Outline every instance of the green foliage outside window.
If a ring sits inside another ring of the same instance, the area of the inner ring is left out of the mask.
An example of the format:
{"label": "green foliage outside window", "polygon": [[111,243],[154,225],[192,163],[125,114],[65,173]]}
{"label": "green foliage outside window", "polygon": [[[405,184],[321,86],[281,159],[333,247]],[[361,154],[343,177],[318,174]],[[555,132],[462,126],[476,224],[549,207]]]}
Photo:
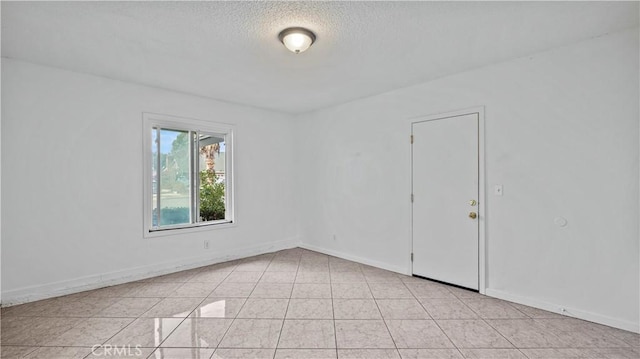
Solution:
{"label": "green foliage outside window", "polygon": [[221,183],[216,182],[217,176],[213,171],[207,170],[200,171],[200,216],[203,221],[208,221],[225,219],[225,203],[224,199],[225,189],[224,183],[220,182]]}

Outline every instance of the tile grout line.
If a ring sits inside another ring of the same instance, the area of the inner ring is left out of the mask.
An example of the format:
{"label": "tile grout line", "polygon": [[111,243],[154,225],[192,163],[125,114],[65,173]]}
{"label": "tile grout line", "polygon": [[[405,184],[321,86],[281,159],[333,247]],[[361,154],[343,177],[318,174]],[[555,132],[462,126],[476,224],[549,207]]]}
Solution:
{"label": "tile grout line", "polygon": [[296,268],[296,272],[289,296],[286,309],[284,315],[282,319],[282,323],[279,335],[278,334],[278,339],[276,343],[276,347],[273,354],[273,359],[275,359],[278,350],[279,344],[282,334],[283,328],[284,330],[284,325],[288,311],[291,300],[292,294],[299,269],[301,260],[301,256],[297,262],[298,264]]}
{"label": "tile grout line", "polygon": [[[239,308],[238,312],[234,317],[230,324],[227,328],[217,344],[212,355],[212,357],[215,353],[220,347],[220,345],[226,336],[238,317],[241,311],[244,307],[260,281],[264,275],[266,271],[266,270],[273,260],[274,256],[270,259],[269,263],[260,276],[254,286],[250,293],[247,296],[244,302],[240,308]],[[238,266],[234,267],[234,272],[237,267]]]}
{"label": "tile grout line", "polygon": [[[499,331],[488,323],[477,311],[470,307],[464,299],[473,299],[473,297],[463,297],[456,295],[456,293],[447,287],[445,287],[456,299],[462,303],[462,305],[468,309],[477,316],[477,319],[466,319],[469,320],[480,320],[486,324],[495,331],[504,339],[510,344],[511,344],[513,348],[461,348],[464,349],[515,349],[519,352],[526,358],[529,358],[524,353]],[[482,294],[478,293],[479,296],[486,297]],[[522,313],[525,317],[529,317],[526,314]],[[460,349],[456,345],[456,347],[460,353]],[[479,298],[477,299],[489,299],[487,298]],[[464,357],[464,354],[461,353]]]}
{"label": "tile grout line", "polygon": [[[436,320],[429,312],[424,305],[420,300],[409,288],[406,284],[407,283],[403,282],[406,288],[407,288],[414,298],[423,309],[431,319],[434,323],[440,330],[454,347],[457,352],[459,353],[462,358],[466,357],[462,352],[460,349],[447,334],[442,328]],[[450,291],[445,286],[445,289],[455,297],[457,298],[454,293]]]}
{"label": "tile grout line", "polygon": [[[164,342],[181,326],[200,305],[209,297],[207,296],[198,304],[197,304],[195,308],[191,310],[187,316],[171,331],[171,333],[165,337],[150,354],[148,358],[152,356],[155,351],[159,349]],[[233,270],[227,274],[221,282],[217,284],[214,288],[209,294],[211,294],[217,287],[221,285],[224,281],[233,271]],[[204,270],[199,271],[200,272]],[[234,269],[235,271],[235,266]]]}
{"label": "tile grout line", "polygon": [[[104,345],[127,328],[133,323],[142,318],[153,318],[151,317],[142,317],[145,313],[151,310],[155,307],[161,302],[170,297],[161,297],[162,299],[140,315],[116,333],[100,344]],[[156,345],[147,357],[148,358],[165,342],[175,331],[193,312],[196,309],[205,301],[207,297],[205,297],[195,308],[190,311],[188,315],[184,318],[180,322],[160,343]],[[210,293],[212,293],[224,280],[219,282]],[[83,358],[85,359],[89,358],[89,355],[93,355],[93,351]],[[203,267],[196,273],[199,273],[207,267]],[[231,272],[230,272],[225,276],[225,280],[229,276]],[[182,286],[181,284],[178,288]],[[187,282],[183,282],[183,284]]]}
{"label": "tile grout line", "polygon": [[331,274],[332,274],[330,260],[328,257],[327,261],[329,280],[330,294],[332,309],[332,319],[334,330],[334,334],[335,354],[337,359],[339,354],[339,352],[337,342],[337,335],[338,337],[336,324],[335,309],[334,303],[333,286],[333,282]]}
{"label": "tile grout line", "polygon": [[[490,324],[487,320],[474,311],[483,322],[495,331],[503,338],[508,342],[520,353],[526,358],[530,357],[523,352],[522,352],[521,348],[517,346],[510,340],[501,332],[496,328]],[[467,304],[463,302],[465,305]],[[472,311],[474,310],[470,308]],[[528,318],[531,319],[533,318]]]}
{"label": "tile grout line", "polygon": [[[371,289],[370,283],[366,280],[366,275],[365,278],[365,282],[374,302],[382,320],[383,324],[384,324],[388,334],[392,341],[396,350],[396,353],[401,357],[396,341],[391,332],[381,311],[378,303]],[[360,270],[362,271],[362,269],[360,266]],[[364,272],[363,275],[364,277]]]}
{"label": "tile grout line", "polygon": [[[156,349],[153,350],[147,358],[148,359],[154,354],[156,350],[160,349],[161,344],[169,338],[182,323],[188,319],[194,311],[198,309],[221,284],[234,272],[236,267],[237,267],[237,263],[230,272],[228,272],[226,276],[216,285],[214,287],[209,293],[187,316],[170,334],[170,335],[165,338]],[[218,343],[212,353],[211,358],[215,352],[215,350],[217,350]]]}
{"label": "tile grout line", "polygon": [[[491,328],[496,332],[503,338],[508,342],[520,353],[526,358],[530,358],[525,353],[521,351],[519,347],[517,346],[510,340],[501,332],[489,323],[487,319],[490,319],[488,318],[483,318],[483,316],[475,310],[468,305],[463,299],[456,296],[465,307],[466,307],[478,316],[479,319]],[[518,311],[526,317],[530,319],[534,319],[532,318],[531,318],[525,313]],[[507,319],[511,319],[509,318],[504,318]]]}
{"label": "tile grout line", "polygon": [[[449,336],[442,328],[439,324],[432,316],[424,306],[423,304],[418,298],[408,287],[405,282],[405,285],[407,288],[425,311],[426,311],[429,316],[434,323],[439,329],[442,333],[449,341],[462,358],[466,357],[461,351],[459,347],[453,342]],[[445,287],[446,290],[452,295],[457,298],[454,293],[449,290],[449,289]]]}

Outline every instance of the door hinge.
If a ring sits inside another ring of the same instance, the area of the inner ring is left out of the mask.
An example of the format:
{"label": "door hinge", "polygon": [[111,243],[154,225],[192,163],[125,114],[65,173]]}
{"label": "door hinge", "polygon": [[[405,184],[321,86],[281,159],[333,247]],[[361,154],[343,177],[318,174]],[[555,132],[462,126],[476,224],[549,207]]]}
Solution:
{"label": "door hinge", "polygon": [[411,262],[415,261],[414,260],[414,255],[415,254],[411,253]]}
{"label": "door hinge", "polygon": [[410,143],[413,144],[414,142],[414,137],[412,134],[410,137]]}
{"label": "door hinge", "polygon": [[410,196],[411,200],[412,204],[414,201],[414,194],[411,194],[411,198]]}

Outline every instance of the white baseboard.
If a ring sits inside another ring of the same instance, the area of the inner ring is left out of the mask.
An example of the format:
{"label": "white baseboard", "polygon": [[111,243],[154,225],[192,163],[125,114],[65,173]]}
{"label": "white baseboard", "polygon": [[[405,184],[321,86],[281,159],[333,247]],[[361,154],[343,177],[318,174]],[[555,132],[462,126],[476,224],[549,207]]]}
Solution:
{"label": "white baseboard", "polygon": [[304,243],[300,243],[300,248],[302,248],[321,253],[344,259],[379,268],[402,274],[407,275],[412,275],[407,268],[403,268],[398,266],[394,266],[387,263],[372,260],[338,251],[319,247],[315,245]]}
{"label": "white baseboard", "polygon": [[70,279],[47,284],[24,287],[3,292],[1,306],[6,307],[19,304],[86,291],[148,278],[223,262],[277,251],[285,249],[299,247],[299,239],[295,238],[228,250],[215,252],[207,255],[185,258],[178,260],[137,267],[95,275]]}
{"label": "white baseboard", "polygon": [[602,315],[586,311],[560,305],[537,300],[532,298],[510,294],[502,291],[486,288],[486,295],[492,297],[544,310],[562,315],[568,316],[605,325],[637,333],[640,333],[640,323],[623,320]]}

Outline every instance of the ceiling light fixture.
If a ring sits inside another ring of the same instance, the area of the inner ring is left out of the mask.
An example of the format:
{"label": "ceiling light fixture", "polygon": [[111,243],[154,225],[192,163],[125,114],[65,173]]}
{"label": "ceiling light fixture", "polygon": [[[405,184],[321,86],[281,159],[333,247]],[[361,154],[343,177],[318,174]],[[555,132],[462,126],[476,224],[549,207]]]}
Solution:
{"label": "ceiling light fixture", "polygon": [[298,27],[293,27],[282,30],[278,36],[279,40],[283,43],[286,48],[292,52],[298,54],[305,51],[315,42],[316,38],[315,34],[309,30],[304,28]]}

